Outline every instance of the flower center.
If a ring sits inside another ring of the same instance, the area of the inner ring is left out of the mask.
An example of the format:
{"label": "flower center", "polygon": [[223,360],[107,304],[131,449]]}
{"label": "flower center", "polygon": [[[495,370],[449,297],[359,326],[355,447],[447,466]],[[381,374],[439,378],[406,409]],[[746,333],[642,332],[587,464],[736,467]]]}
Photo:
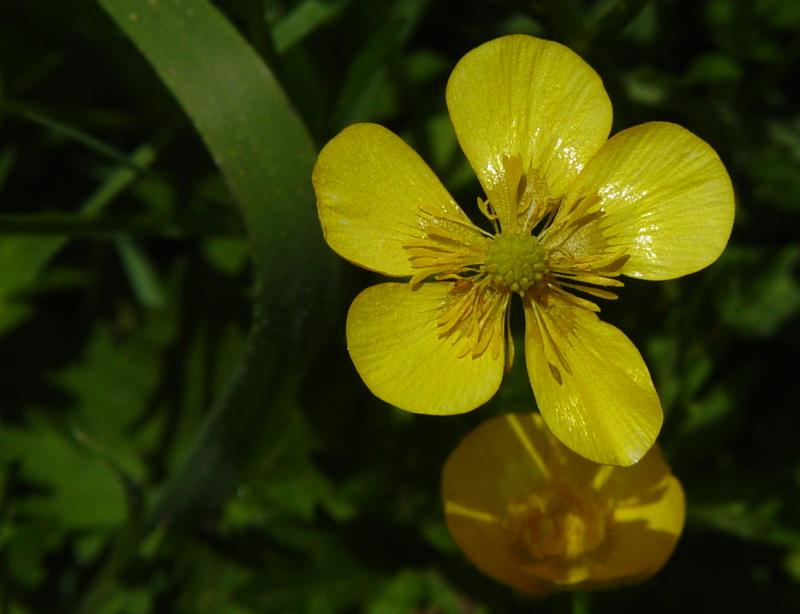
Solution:
{"label": "flower center", "polygon": [[590,493],[580,491],[564,485],[560,485],[543,492],[530,495],[526,500],[509,507],[509,512],[516,529],[517,540],[532,559],[536,561],[553,558],[567,561],[573,560],[598,548],[605,539],[605,515],[601,506]]}
{"label": "flower center", "polygon": [[488,278],[502,288],[515,292],[521,293],[543,278],[547,271],[545,262],[547,253],[536,237],[528,233],[500,233],[494,237],[486,255],[485,268]]}

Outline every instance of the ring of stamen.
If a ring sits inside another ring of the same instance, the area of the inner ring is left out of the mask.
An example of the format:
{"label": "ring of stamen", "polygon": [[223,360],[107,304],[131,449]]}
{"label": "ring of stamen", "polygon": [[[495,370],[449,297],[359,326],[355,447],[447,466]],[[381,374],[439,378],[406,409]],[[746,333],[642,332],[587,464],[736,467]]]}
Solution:
{"label": "ring of stamen", "polygon": [[485,267],[487,278],[501,288],[515,292],[522,293],[543,278],[547,272],[547,252],[535,236],[528,233],[502,233],[495,236],[487,252]]}

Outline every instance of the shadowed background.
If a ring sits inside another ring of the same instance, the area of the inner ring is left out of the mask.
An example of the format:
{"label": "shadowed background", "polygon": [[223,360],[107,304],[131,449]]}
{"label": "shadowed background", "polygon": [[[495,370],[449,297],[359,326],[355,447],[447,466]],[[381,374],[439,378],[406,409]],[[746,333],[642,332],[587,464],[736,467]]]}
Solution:
{"label": "shadowed background", "polygon": [[[99,0],[3,2],[0,20],[0,612],[486,612],[494,611],[665,612],[690,604],[712,611],[800,611],[800,418],[796,392],[800,299],[800,110],[793,84],[800,59],[800,3],[786,1],[548,0],[473,2],[318,0]],[[462,436],[487,416],[534,408],[521,354],[494,400],[471,414],[447,418],[408,415],[375,399],[356,375],[344,346],[344,317],[354,295],[378,278],[339,260],[321,241],[309,178],[316,150],[350,122],[375,121],[393,129],[416,148],[474,220],[479,187],[457,144],[445,109],[444,90],[449,72],[466,50],[507,33],[527,33],[560,41],[576,50],[601,75],[614,107],[614,132],[650,119],[678,122],[710,143],[726,163],[737,194],[737,218],[730,245],[718,262],[689,278],[659,284],[627,280],[619,302],[602,304],[604,319],[622,328],[643,352],[667,413],[660,442],[688,497],[687,526],[672,559],[659,575],[639,586],[577,596],[530,601],[480,575],[458,551],[445,529],[439,498],[440,466]]]}

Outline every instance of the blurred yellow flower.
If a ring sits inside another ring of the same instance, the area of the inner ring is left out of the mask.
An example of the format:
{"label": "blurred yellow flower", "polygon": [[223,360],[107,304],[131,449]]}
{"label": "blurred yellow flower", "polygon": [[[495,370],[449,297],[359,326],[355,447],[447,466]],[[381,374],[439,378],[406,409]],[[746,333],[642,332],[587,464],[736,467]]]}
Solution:
{"label": "blurred yellow flower", "polygon": [[509,414],[487,420],[466,436],[448,458],[443,471],[442,490],[446,521],[452,537],[472,562],[488,576],[528,593],[543,594],[560,590],[608,587],[642,581],[656,573],[668,560],[681,533],[686,515],[683,489],[666,464],[657,445],[636,465],[624,468],[592,463],[577,455],[557,441],[536,414]]}
{"label": "blurred yellow flower", "polygon": [[574,451],[597,462],[628,465],[640,459],[654,442],[662,424],[662,411],[647,368],[635,347],[620,330],[599,320],[595,298],[614,299],[620,275],[656,280],[674,278],[699,270],[714,261],[726,245],[733,222],[733,193],[726,170],[712,148],[687,130],[670,123],[648,123],[624,130],[608,140],[612,107],[599,77],[579,56],[558,43],[517,35],[493,40],[469,52],[456,66],[447,84],[447,104],[456,135],[488,198],[477,203],[494,228],[494,235],[474,225],[419,156],[397,136],[376,124],[356,124],[339,133],[320,153],[312,177],[326,242],[340,255],[365,268],[391,276],[410,278],[411,284],[385,283],[368,288],[354,300],[347,318],[347,344],[356,369],[375,396],[408,411],[441,415],[468,412],[492,398],[514,356],[507,315],[511,294],[521,296],[526,320],[525,354],[529,377],[542,415],[556,436]]}

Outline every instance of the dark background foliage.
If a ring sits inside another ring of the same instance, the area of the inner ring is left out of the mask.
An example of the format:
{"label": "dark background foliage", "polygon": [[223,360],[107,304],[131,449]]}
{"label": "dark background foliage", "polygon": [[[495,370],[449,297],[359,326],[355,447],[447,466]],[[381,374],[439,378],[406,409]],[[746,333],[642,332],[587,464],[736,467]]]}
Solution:
{"label": "dark background foliage", "polygon": [[[649,363],[667,415],[661,443],[688,496],[687,528],[667,568],[643,585],[563,599],[528,600],[480,575],[457,550],[444,527],[437,489],[441,464],[462,435],[490,414],[531,410],[533,400],[520,359],[494,400],[472,414],[446,419],[405,414],[374,399],[354,372],[344,345],[344,317],[350,300],[373,276],[334,258],[322,243],[305,177],[313,153],[279,102],[257,114],[253,129],[283,130],[297,151],[264,145],[263,194],[237,190],[236,171],[203,143],[226,145],[226,108],[217,108],[201,122],[171,81],[158,78],[158,57],[141,54],[111,16],[125,0],[0,2],[0,612],[485,612],[492,611],[657,612],[702,606],[707,611],[800,612],[800,416],[796,394],[800,295],[800,111],[795,83],[800,57],[800,4],[791,0],[666,0],[435,2],[428,0],[219,0],[214,4],[270,67],[318,147],[352,121],[377,121],[398,132],[422,154],[461,203],[473,203],[480,190],[455,141],[445,109],[444,88],[449,71],[464,52],[498,35],[519,32],[552,38],[573,47],[600,73],[615,107],[614,131],[651,119],[679,122],[712,144],[730,170],[738,200],[732,243],[719,261],[701,273],[668,283],[627,282],[620,301],[604,306],[604,317],[629,333]],[[200,30],[185,31],[200,51],[194,101],[221,97],[203,68],[221,41]],[[157,0],[174,7],[202,7],[198,0]]]}

